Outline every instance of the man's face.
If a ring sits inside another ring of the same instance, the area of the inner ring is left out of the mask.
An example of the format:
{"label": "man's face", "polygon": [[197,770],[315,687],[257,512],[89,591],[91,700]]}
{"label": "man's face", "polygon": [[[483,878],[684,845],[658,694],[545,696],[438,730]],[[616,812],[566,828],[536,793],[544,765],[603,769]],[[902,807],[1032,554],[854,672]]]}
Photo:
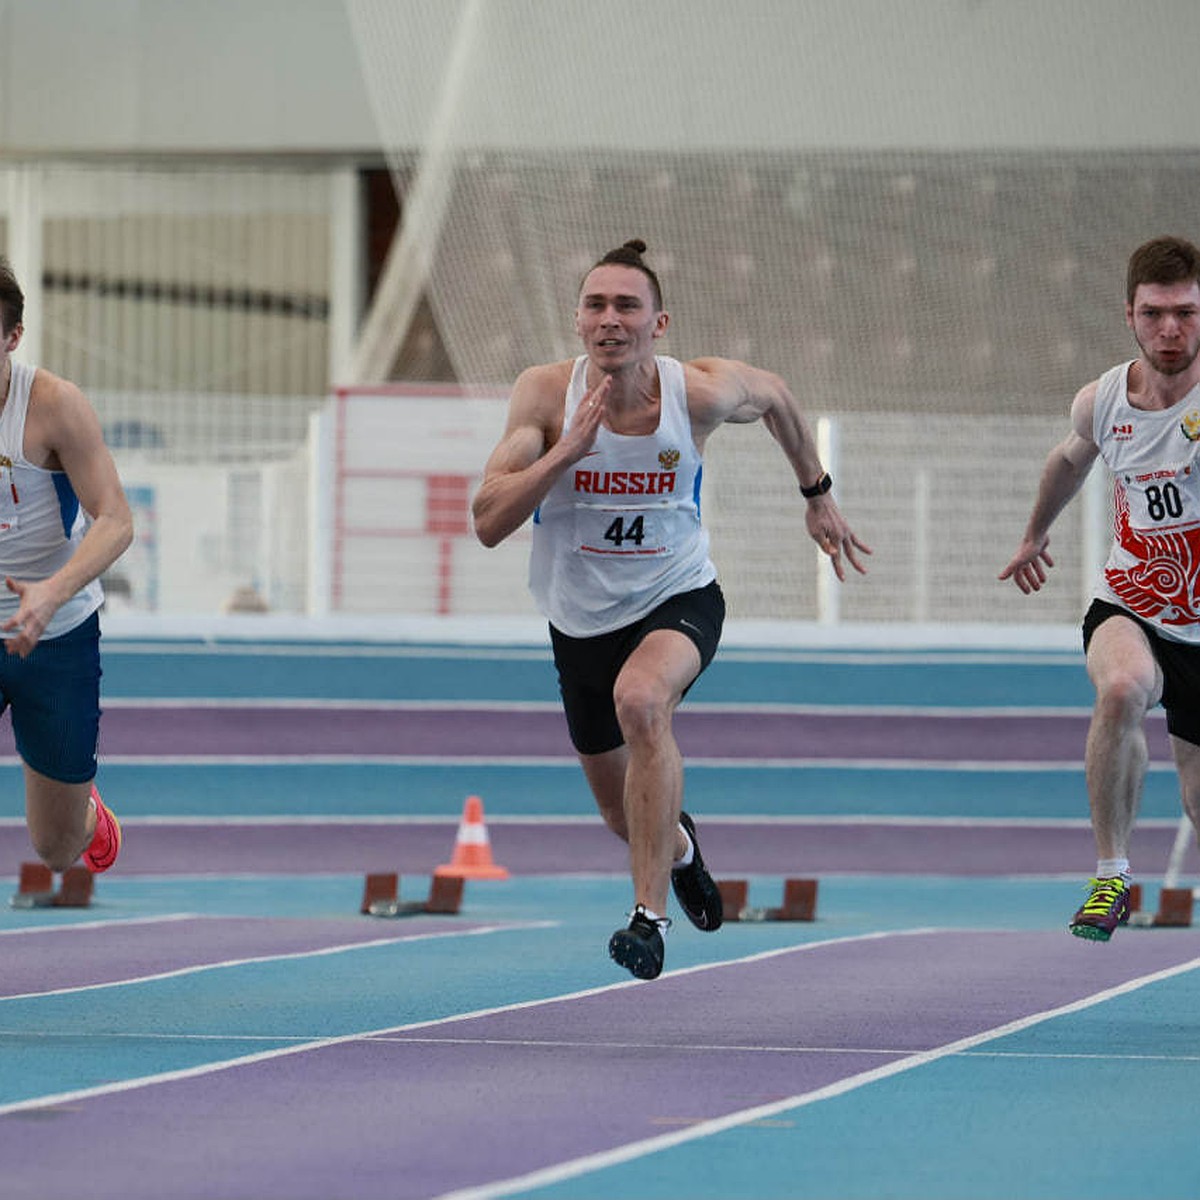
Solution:
{"label": "man's face", "polygon": [[1189,283],[1169,284],[1141,284],[1136,289],[1133,303],[1126,306],[1126,318],[1146,361],[1155,371],[1168,376],[1180,375],[1189,369],[1200,351],[1200,283],[1194,281]]}
{"label": "man's face", "polygon": [[589,357],[601,370],[610,371],[653,355],[655,341],[665,333],[669,315],[655,308],[650,282],[643,272],[636,268],[618,264],[606,264],[592,270],[583,283],[575,316],[576,330]]}

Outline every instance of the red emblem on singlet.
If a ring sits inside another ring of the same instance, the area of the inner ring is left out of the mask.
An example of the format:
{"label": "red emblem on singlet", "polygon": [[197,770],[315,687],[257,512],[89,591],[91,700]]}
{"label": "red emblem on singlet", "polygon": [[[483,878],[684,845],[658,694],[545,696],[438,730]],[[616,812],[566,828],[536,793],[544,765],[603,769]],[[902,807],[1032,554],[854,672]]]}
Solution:
{"label": "red emblem on singlet", "polygon": [[1125,487],[1116,488],[1114,526],[1120,547],[1139,561],[1124,568],[1105,567],[1104,575],[1106,583],[1119,601],[1137,615],[1164,625],[1190,625],[1200,619],[1200,527],[1162,532],[1148,535],[1131,527],[1128,500]]}

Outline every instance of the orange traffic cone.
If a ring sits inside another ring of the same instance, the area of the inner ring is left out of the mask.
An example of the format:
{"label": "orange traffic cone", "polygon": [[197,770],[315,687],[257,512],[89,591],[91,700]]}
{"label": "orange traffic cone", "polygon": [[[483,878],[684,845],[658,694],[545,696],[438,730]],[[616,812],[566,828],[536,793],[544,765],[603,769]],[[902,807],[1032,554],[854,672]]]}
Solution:
{"label": "orange traffic cone", "polygon": [[459,826],[451,862],[437,867],[434,873],[435,877],[455,877],[467,879],[505,879],[509,877],[509,871],[493,862],[489,836],[484,821],[482,800],[477,796],[469,796],[465,802],[463,816]]}

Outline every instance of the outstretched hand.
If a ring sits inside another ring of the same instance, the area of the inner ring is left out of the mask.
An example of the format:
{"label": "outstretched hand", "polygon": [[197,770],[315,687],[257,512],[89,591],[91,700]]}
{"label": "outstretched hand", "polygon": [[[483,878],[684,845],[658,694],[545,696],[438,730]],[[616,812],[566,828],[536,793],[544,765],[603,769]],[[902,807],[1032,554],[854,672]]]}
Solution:
{"label": "outstretched hand", "polygon": [[808,503],[806,513],[806,524],[810,535],[824,553],[828,555],[838,579],[844,582],[846,577],[843,556],[859,574],[867,574],[867,566],[859,559],[858,554],[870,555],[872,550],[855,535],[833,500],[827,496],[818,501]]}
{"label": "outstretched hand", "polygon": [[1047,580],[1046,567],[1054,567],[1054,561],[1047,549],[1049,540],[1048,535],[1038,539],[1024,538],[1016,553],[998,577],[1001,581],[1012,578],[1022,593],[1029,594],[1040,590]]}

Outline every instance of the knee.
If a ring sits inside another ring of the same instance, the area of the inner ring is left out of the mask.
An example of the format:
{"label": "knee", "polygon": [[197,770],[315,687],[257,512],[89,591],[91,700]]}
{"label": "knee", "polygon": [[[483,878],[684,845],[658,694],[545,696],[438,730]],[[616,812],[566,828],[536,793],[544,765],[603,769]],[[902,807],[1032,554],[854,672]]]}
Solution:
{"label": "knee", "polygon": [[1136,724],[1143,719],[1151,706],[1151,694],[1145,683],[1133,674],[1117,673],[1107,678],[1097,686],[1096,703],[1096,712],[1103,720],[1119,724]]}
{"label": "knee", "polygon": [[656,740],[670,728],[671,706],[665,692],[650,680],[638,678],[628,680],[620,679],[614,693],[614,699],[618,721],[626,741],[631,745]]}

